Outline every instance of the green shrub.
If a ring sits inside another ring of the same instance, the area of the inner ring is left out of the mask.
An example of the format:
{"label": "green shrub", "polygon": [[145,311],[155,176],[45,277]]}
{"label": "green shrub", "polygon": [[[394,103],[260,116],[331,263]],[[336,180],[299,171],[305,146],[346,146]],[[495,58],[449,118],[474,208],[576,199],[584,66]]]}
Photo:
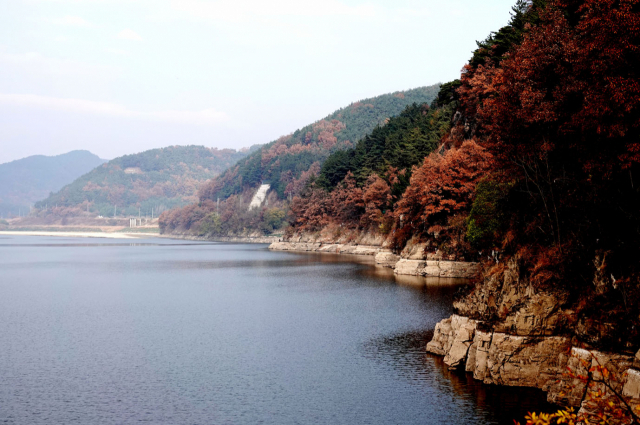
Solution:
{"label": "green shrub", "polygon": [[468,242],[475,248],[493,248],[497,244],[500,234],[506,226],[507,217],[505,212],[506,206],[506,200],[513,183],[501,183],[491,180],[491,178],[486,178],[479,182],[476,188],[475,196],[469,216],[467,220],[467,228],[466,237]]}

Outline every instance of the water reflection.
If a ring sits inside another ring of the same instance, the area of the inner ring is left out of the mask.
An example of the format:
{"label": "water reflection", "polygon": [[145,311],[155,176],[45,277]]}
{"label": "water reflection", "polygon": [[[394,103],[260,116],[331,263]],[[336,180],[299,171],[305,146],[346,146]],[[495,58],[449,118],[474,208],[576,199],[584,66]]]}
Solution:
{"label": "water reflection", "polygon": [[145,422],[161,424],[187,423],[342,424],[489,424],[515,415],[516,405],[536,404],[540,397],[525,390],[485,387],[466,376],[449,372],[440,359],[424,355],[424,348],[436,323],[451,314],[452,297],[465,281],[396,276],[391,270],[373,266],[373,257],[272,252],[264,245],[223,244],[146,239],[123,243],[35,237],[11,239],[17,249],[3,249],[0,258],[0,411],[0,423],[122,423]]}
{"label": "water reflection", "polygon": [[514,419],[522,423],[526,422],[523,417],[529,412],[554,412],[558,407],[546,402],[546,394],[541,390],[530,388],[501,387],[493,385],[486,385],[474,379],[471,374],[460,370],[456,371],[449,370],[442,357],[429,354],[425,352],[426,345],[433,336],[433,330],[427,331],[415,331],[374,339],[364,345],[363,349],[367,356],[377,362],[388,364],[397,369],[398,375],[415,385],[437,382],[438,386],[448,388],[461,399],[473,402],[475,410],[485,415],[490,422],[501,424],[513,424]]}
{"label": "water reflection", "polygon": [[[31,243],[33,244],[25,243],[20,244],[12,243],[0,243],[0,247],[10,248],[21,247],[52,247],[56,248],[65,247],[125,247],[166,246],[190,246],[213,245],[216,243],[137,243],[133,242],[127,243],[106,243],[102,242],[90,243],[83,243],[75,242],[73,243]],[[3,239],[9,239],[8,237]]]}

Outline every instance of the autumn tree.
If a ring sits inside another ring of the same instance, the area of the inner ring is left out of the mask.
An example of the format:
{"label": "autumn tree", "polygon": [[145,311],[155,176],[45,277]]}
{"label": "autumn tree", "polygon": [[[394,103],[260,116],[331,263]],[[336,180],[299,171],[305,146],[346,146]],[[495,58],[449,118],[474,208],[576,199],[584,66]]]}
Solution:
{"label": "autumn tree", "polygon": [[361,222],[365,228],[371,226],[383,226],[383,230],[388,230],[390,226],[388,222],[392,215],[390,211],[391,206],[390,201],[392,200],[391,191],[388,183],[376,174],[372,174],[368,179],[364,188],[362,196],[365,209]]}
{"label": "autumn tree", "polygon": [[[408,238],[416,234],[429,235],[433,237],[450,238],[454,235],[448,234],[454,227],[451,219],[466,212],[470,207],[476,184],[484,176],[491,166],[491,155],[482,147],[473,141],[466,141],[460,147],[449,150],[442,154],[435,152],[428,156],[420,167],[414,167],[410,184],[395,209],[397,232],[395,243],[397,247],[402,247]],[[460,240],[460,236],[456,235],[452,239]]]}
{"label": "autumn tree", "polygon": [[330,201],[329,208],[332,218],[340,224],[349,227],[357,227],[360,217],[364,211],[365,204],[363,198],[363,192],[361,188],[357,187],[355,177],[349,172],[344,179],[330,195]]}

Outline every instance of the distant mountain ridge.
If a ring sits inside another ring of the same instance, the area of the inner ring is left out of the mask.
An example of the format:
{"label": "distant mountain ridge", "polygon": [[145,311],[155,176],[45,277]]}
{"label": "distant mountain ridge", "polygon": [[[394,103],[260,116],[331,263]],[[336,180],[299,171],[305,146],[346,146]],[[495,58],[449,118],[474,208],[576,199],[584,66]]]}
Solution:
{"label": "distant mountain ridge", "polygon": [[163,210],[188,204],[197,200],[197,191],[203,183],[219,174],[248,154],[252,150],[218,149],[201,146],[171,146],[163,148],[154,149],[113,159],[78,178],[57,192],[35,204],[39,215],[48,216],[76,216],[82,214],[113,216],[114,212],[120,215],[156,214]]}
{"label": "distant mountain ridge", "polygon": [[17,216],[20,212],[23,216],[34,203],[46,197],[52,192],[57,191],[77,178],[105,162],[105,160],[86,150],[76,150],[64,154],[53,156],[37,155],[31,156],[6,163],[0,165],[0,214],[4,217]]}
{"label": "distant mountain ridge", "polygon": [[[263,146],[202,187],[197,201],[186,207],[168,212],[161,216],[159,224],[162,232],[208,236],[245,235],[271,233],[285,226],[291,200],[302,192],[309,181],[317,177],[325,160],[332,154],[354,148],[358,141],[378,127],[385,125],[391,118],[400,114],[409,107],[424,108],[435,99],[440,89],[440,84],[391,93],[358,101],[338,110],[319,120]],[[270,188],[260,208],[248,208],[259,186],[269,184]]]}
{"label": "distant mountain ridge", "polygon": [[39,215],[48,217],[55,216],[65,217],[84,214],[110,216],[115,212],[119,215],[157,214],[163,210],[188,204],[197,200],[197,191],[204,182],[216,176],[248,154],[251,150],[218,149],[201,146],[170,146],[119,157],[105,163],[78,178],[57,192],[35,204]]}

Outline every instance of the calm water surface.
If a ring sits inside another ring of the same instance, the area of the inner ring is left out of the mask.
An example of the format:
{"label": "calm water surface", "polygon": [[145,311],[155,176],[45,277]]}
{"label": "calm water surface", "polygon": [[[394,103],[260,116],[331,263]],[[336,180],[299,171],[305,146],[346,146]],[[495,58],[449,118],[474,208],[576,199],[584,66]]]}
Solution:
{"label": "calm water surface", "polygon": [[264,245],[189,243],[162,239],[120,240],[33,237],[0,237],[0,423],[17,424],[330,424],[473,424],[510,423],[530,409],[548,409],[541,392],[514,388],[501,389],[476,383],[468,375],[448,372],[440,359],[423,352],[437,322],[451,313],[451,300],[459,285],[452,281],[405,278],[398,280],[389,271],[342,256],[269,252]]}

